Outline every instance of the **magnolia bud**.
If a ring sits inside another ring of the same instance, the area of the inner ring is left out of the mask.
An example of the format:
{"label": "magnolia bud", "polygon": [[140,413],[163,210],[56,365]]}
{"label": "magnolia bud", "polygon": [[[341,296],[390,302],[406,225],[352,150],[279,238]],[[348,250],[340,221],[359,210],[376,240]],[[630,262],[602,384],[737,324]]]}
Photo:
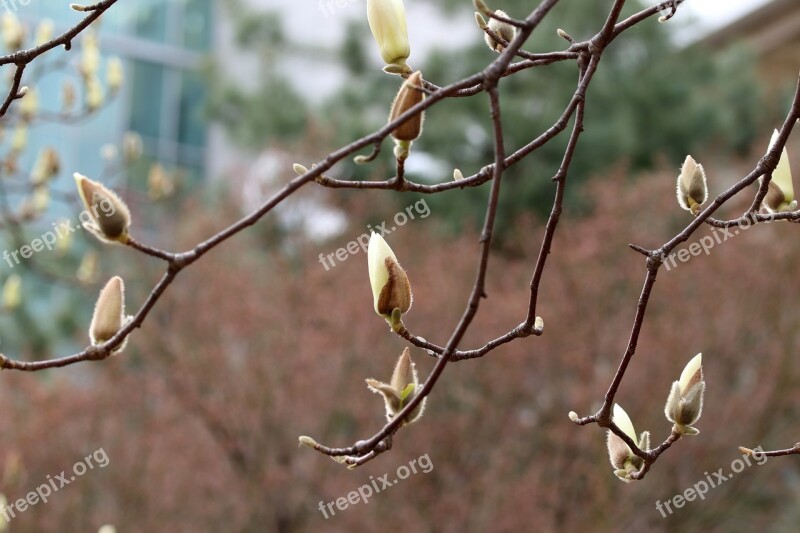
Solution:
{"label": "magnolia bud", "polygon": [[20,124],[15,129],[12,136],[11,141],[11,150],[16,153],[24,151],[27,145],[28,135],[27,126]]}
{"label": "magnolia bud", "polygon": [[410,54],[410,48],[407,31],[407,24],[403,0],[367,0],[367,12],[369,25],[373,35],[379,47],[382,58],[389,65],[393,65],[400,68],[402,72],[411,72],[406,62]]}
{"label": "magnolia bud", "polygon": [[702,354],[697,354],[685,367],[678,381],[674,382],[670,391],[665,408],[665,415],[669,421],[674,422],[674,430],[686,435],[695,435],[700,432],[691,426],[700,418],[702,413],[703,399],[705,387],[702,370]]}
{"label": "magnolia bud", "polygon": [[30,89],[25,92],[24,97],[20,100],[19,109],[21,118],[26,121],[30,121],[37,113],[39,105],[38,94],[36,90]]}
{"label": "magnolia bud", "polygon": [[369,276],[373,294],[375,312],[386,319],[393,328],[397,328],[401,323],[401,316],[409,310],[412,304],[412,296],[410,284],[405,272],[398,262],[395,255],[384,239],[376,233],[372,233],[368,247],[368,264]]}
{"label": "magnolia bud", "polygon": [[[425,94],[423,89],[423,80],[420,70],[412,74],[402,85],[392,105],[389,118],[390,122],[395,120],[401,115],[419,103],[423,101]],[[418,138],[421,133],[424,119],[424,111],[423,111],[405,121],[391,133],[392,137],[397,141],[406,142],[410,142]]]}
{"label": "magnolia bud", "polygon": [[112,93],[118,91],[121,87],[124,81],[124,70],[122,62],[119,57],[112,57],[108,59],[106,66],[106,78],[108,86]]}
{"label": "magnolia bud", "polygon": [[60,169],[60,163],[58,154],[52,147],[42,148],[40,152],[33,170],[30,177],[33,185],[40,185],[45,183],[57,175]]}
{"label": "magnolia bud", "polygon": [[[490,18],[486,27],[491,30],[497,35],[509,42],[513,40],[516,35],[516,27],[506,22],[500,21],[494,18]],[[484,38],[487,45],[491,50],[498,52],[504,51],[505,47],[493,39],[489,34],[485,34]],[[508,16],[503,10],[496,10],[494,14],[507,18]]]}
{"label": "magnolia bud", "polygon": [[473,4],[476,9],[481,12],[487,15],[491,14],[491,10],[489,8],[483,0],[473,0]]}
{"label": "magnolia bud", "polygon": [[116,242],[125,243],[128,239],[128,231],[131,220],[130,213],[126,205],[115,193],[99,183],[89,179],[79,173],[75,173],[74,177],[80,195],[90,219],[83,221],[83,226],[101,240],[107,242]]}
{"label": "magnolia bud", "polygon": [[77,270],[76,275],[79,281],[85,284],[94,283],[98,277],[98,258],[97,253],[93,250],[88,250],[82,258],[81,262]]}
{"label": "magnolia bud", "polygon": [[[768,186],[768,191],[762,204],[765,209],[770,212],[777,212],[792,211],[796,209],[797,203],[794,199],[794,195],[792,178],[787,148],[783,147],[778,164],[772,175],[772,178]],[[770,141],[769,150],[772,149],[778,138],[779,132],[775,130]]]}
{"label": "magnolia bud", "polygon": [[697,164],[691,156],[687,155],[680,172],[677,182],[677,198],[680,205],[683,209],[687,210],[696,215],[707,198],[708,194],[705,172],[702,165]]}
{"label": "magnolia bud", "polygon": [[65,80],[62,85],[62,111],[67,112],[71,110],[75,104],[76,96],[76,90],[74,84],[69,80]]}
{"label": "magnolia bud", "polygon": [[100,65],[100,51],[98,46],[96,33],[89,31],[84,34],[82,42],[82,50],[81,59],[79,67],[82,74],[87,78],[92,77],[96,75]]}
{"label": "magnolia bud", "polygon": [[[73,237],[71,232],[66,232],[61,238],[57,240],[55,249],[57,255],[62,256],[66,254],[71,247],[73,241]],[[69,219],[61,219],[56,222],[56,226],[63,227],[70,224]]]}
{"label": "magnolia bud", "polygon": [[[366,380],[369,389],[374,392],[380,394],[384,397],[387,418],[390,422],[402,409],[406,405],[413,400],[419,389],[419,383],[415,365],[411,359],[409,349],[405,348],[395,366],[390,382],[386,383],[371,379]],[[424,398],[406,418],[403,424],[409,424],[421,419],[427,398]]]}
{"label": "magnolia bud", "polygon": [[[109,280],[101,291],[97,301],[89,330],[89,335],[92,345],[99,345],[114,337],[124,326],[131,319],[125,315],[124,282],[120,277],[116,276]],[[122,351],[128,339],[114,350],[115,353]]]}
{"label": "magnolia bud", "polygon": [[10,51],[16,51],[22,47],[24,36],[24,30],[17,17],[7,10],[2,19],[2,31],[0,31],[6,48]]}
{"label": "magnolia bud", "polygon": [[40,186],[35,188],[32,198],[32,207],[35,214],[40,214],[44,212],[47,208],[49,204],[50,198],[50,191],[48,187]]}
{"label": "magnolia bud", "polygon": [[22,300],[21,293],[22,280],[20,276],[16,274],[10,274],[3,287],[3,306],[5,310],[12,310],[18,308]]}
{"label": "magnolia bud", "polygon": [[53,22],[49,19],[43,19],[39,24],[36,29],[35,42],[36,46],[40,46],[50,41],[53,37],[54,30],[54,26]]}
{"label": "magnolia bud", "polygon": [[101,526],[98,531],[97,533],[116,533],[116,527],[110,524],[106,524],[102,526]]}
{"label": "magnolia bud", "polygon": [[127,164],[134,162],[140,158],[143,152],[143,144],[141,136],[137,133],[132,131],[128,131],[123,136],[122,145],[123,156]]}
{"label": "magnolia bud", "polygon": [[158,163],[152,165],[148,174],[148,196],[153,200],[158,200],[162,198],[167,197],[173,193],[175,187],[173,178],[167,173],[162,165]]}
{"label": "magnolia bud", "polygon": [[[634,480],[629,476],[640,469],[644,463],[643,459],[635,455],[625,441],[609,430],[607,438],[607,447],[611,464],[615,469],[615,475],[625,482],[630,482]],[[638,440],[633,424],[625,411],[617,404],[614,405],[613,421],[619,428],[624,433],[629,437],[643,449],[649,449],[649,432],[643,432]]]}
{"label": "magnolia bud", "polygon": [[300,436],[298,439],[298,446],[305,446],[314,449],[316,449],[319,445],[313,438],[306,436]]}
{"label": "magnolia bud", "polygon": [[86,80],[85,89],[86,93],[85,94],[86,104],[89,111],[95,111],[102,106],[104,99],[103,89],[99,79],[95,76],[89,76]]}

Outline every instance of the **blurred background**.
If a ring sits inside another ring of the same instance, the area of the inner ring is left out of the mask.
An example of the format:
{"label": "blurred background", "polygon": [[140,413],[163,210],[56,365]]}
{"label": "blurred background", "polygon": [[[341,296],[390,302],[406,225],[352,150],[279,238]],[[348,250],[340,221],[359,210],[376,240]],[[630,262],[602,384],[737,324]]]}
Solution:
{"label": "blurred background", "polygon": [[[617,397],[639,431],[650,430],[656,443],[670,435],[662,404],[688,359],[702,351],[707,389],[699,436],[677,443],[640,483],[623,484],[612,474],[601,429],[574,427],[566,413],[595,413],[624,352],[644,274],[644,262],[626,244],[659,247],[691,220],[675,203],[675,177],[687,152],[706,167],[711,195],[717,195],[752,169],[787,113],[800,67],[800,4],[792,0],[708,2],[689,0],[666,25],[649,20],[624,33],[607,51],[588,94],[585,127],[569,177],[568,197],[538,303],[546,334],[511,343],[478,360],[453,363],[433,393],[423,420],[397,433],[392,451],[353,472],[296,444],[299,434],[338,447],[372,435],[385,422],[382,400],[367,390],[364,378],[387,379],[404,345],[373,312],[363,251],[321,265],[320,256],[328,256],[413,204],[416,216],[387,237],[414,285],[415,305],[404,320],[411,332],[443,345],[459,319],[472,285],[488,187],[423,197],[394,191],[301,190],[251,229],[224,244],[178,278],[119,357],[35,374],[0,374],[0,492],[12,503],[101,448],[109,459],[10,521],[0,531],[92,531],[111,523],[119,531],[373,531],[396,527],[421,531],[753,531],[796,531],[800,518],[800,465],[795,458],[772,459],[737,475],[664,518],[655,507],[741,457],[736,446],[786,448],[799,441],[800,393],[798,292],[791,282],[800,253],[793,225],[758,225],[659,275],[638,350]],[[0,121],[0,245],[14,251],[81,212],[71,173],[80,172],[117,190],[130,207],[137,239],[172,251],[186,250],[253,210],[293,176],[292,163],[310,165],[331,151],[384,125],[399,79],[385,74],[366,22],[364,0],[323,0],[292,4],[270,0],[121,0],[67,52],[55,49],[30,66],[23,81],[33,90]],[[83,350],[96,295],[108,278],[119,274],[126,281],[129,312],[137,310],[164,270],[159,262],[79,231],[19,263],[0,260],[0,350],[10,357],[38,361]],[[527,311],[527,289],[555,189],[551,181],[568,140],[563,135],[506,173],[485,301],[461,347],[475,348],[517,326]],[[484,67],[492,59],[467,0],[406,1],[413,65],[430,81],[444,86]],[[412,179],[426,183],[448,182],[455,167],[470,175],[492,160],[492,139],[486,97],[445,101],[431,109],[406,167]],[[523,145],[558,119],[575,89],[576,66],[566,62],[523,72],[500,83],[508,150]],[[83,17],[61,0],[0,2],[0,38],[7,54],[70,28]],[[532,53],[563,49],[557,27],[582,40],[597,33],[612,3],[562,0],[525,47]],[[433,467],[326,518],[318,508],[427,454]],[[345,179],[387,179],[395,173],[389,149],[369,166],[343,161],[330,174]],[[490,5],[521,19],[536,4],[496,0]],[[726,219],[741,215],[757,190],[753,187],[721,212]],[[435,360],[416,348],[411,355],[425,377]],[[800,168],[800,142],[795,134],[786,145],[795,169]],[[0,68],[3,87],[10,85],[11,67]],[[626,14],[651,4],[629,0]]]}

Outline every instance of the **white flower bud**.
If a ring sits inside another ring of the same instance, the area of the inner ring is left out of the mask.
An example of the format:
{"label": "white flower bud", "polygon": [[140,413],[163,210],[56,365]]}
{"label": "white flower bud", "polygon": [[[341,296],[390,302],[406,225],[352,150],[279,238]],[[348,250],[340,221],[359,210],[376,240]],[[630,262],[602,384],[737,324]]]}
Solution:
{"label": "white flower bud", "polygon": [[[625,482],[630,482],[634,480],[629,476],[640,469],[644,463],[643,459],[635,455],[625,441],[609,430],[607,437],[607,447],[611,464],[615,469],[615,475]],[[649,449],[649,432],[643,432],[638,439],[633,425],[627,413],[617,404],[614,404],[613,421],[619,428],[624,433],[634,442],[638,444],[640,448]]]}
{"label": "white flower bud", "polygon": [[665,415],[668,420],[674,423],[674,430],[686,435],[697,435],[699,431],[691,427],[700,417],[702,413],[703,399],[705,384],[703,380],[702,363],[702,354],[697,354],[685,367],[678,381],[673,382],[665,407]]}
{"label": "white flower bud", "polygon": [[406,62],[410,54],[410,48],[407,31],[407,24],[403,0],[367,0],[367,12],[369,25],[373,35],[379,47],[382,58],[389,65],[400,67],[403,72],[409,72]]}
{"label": "white flower bud", "polygon": [[407,312],[412,304],[412,296],[410,284],[405,272],[398,262],[396,256],[383,238],[376,233],[372,233],[368,247],[368,264],[369,276],[373,294],[375,312],[386,319],[393,328],[399,327],[402,314]]}
{"label": "white flower bud", "polygon": [[[787,148],[783,147],[778,164],[772,175],[767,194],[762,204],[767,211],[776,213],[795,210],[797,206],[794,196],[793,184]],[[779,133],[776,129],[771,138],[769,149],[772,149],[778,138]]]}
{"label": "white flower bud", "polygon": [[[506,22],[500,21],[490,17],[487,27],[499,36],[509,42],[513,40],[516,35],[516,27]],[[484,38],[487,45],[491,50],[498,52],[503,52],[505,47],[493,39],[489,34],[485,34]],[[494,14],[504,17],[509,17],[503,10],[496,10]]]}
{"label": "white flower bud", "polygon": [[88,178],[76,172],[74,178],[81,198],[83,202],[90,220],[84,221],[84,227],[104,242],[115,242],[126,243],[129,237],[129,229],[131,218],[127,205],[112,191],[103,185]]}
{"label": "white flower bud", "polygon": [[687,155],[680,172],[677,182],[677,198],[681,207],[695,215],[699,212],[702,205],[707,199],[708,193],[706,181],[706,176],[703,167],[695,162],[691,155]]}

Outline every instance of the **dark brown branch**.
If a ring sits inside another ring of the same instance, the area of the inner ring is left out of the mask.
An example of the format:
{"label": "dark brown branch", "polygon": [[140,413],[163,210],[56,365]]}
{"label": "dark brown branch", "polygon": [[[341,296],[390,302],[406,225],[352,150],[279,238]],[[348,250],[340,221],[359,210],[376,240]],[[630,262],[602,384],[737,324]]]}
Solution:
{"label": "dark brown branch", "polygon": [[794,455],[800,455],[800,441],[791,448],[781,450],[765,451],[755,451],[748,448],[740,447],[739,450],[744,453],[758,457],[764,456],[767,457],[776,457]]}

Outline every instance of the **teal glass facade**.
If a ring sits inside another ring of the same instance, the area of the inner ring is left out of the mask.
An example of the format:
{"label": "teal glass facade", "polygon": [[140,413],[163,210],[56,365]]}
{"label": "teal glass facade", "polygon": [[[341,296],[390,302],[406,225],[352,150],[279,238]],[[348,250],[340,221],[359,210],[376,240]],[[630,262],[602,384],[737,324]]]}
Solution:
{"label": "teal glass facade", "polygon": [[[161,161],[167,168],[178,168],[195,178],[204,174],[207,123],[204,117],[205,85],[198,71],[212,44],[213,18],[213,0],[138,0],[134,2],[122,0],[109,9],[96,26],[104,64],[109,56],[119,56],[124,62],[125,84],[119,95],[105,105],[101,111],[84,121],[69,125],[40,123],[30,130],[31,149],[28,156],[33,158],[39,146],[56,145],[64,160],[64,168],[77,170],[88,175],[103,172],[100,147],[108,143],[118,144],[125,131],[132,130],[142,135],[145,159]],[[80,20],[84,14],[71,10],[67,0],[29,0],[26,6],[19,3],[16,14],[32,35],[39,20],[53,20],[57,32],[62,32]],[[67,68],[44,75],[36,84],[42,109],[58,110],[60,106],[60,88],[65,76],[72,76],[79,85],[80,78]],[[68,59],[77,62],[80,56],[80,37],[71,51],[55,50],[39,59],[43,64]],[[99,75],[105,85],[104,67]]]}

